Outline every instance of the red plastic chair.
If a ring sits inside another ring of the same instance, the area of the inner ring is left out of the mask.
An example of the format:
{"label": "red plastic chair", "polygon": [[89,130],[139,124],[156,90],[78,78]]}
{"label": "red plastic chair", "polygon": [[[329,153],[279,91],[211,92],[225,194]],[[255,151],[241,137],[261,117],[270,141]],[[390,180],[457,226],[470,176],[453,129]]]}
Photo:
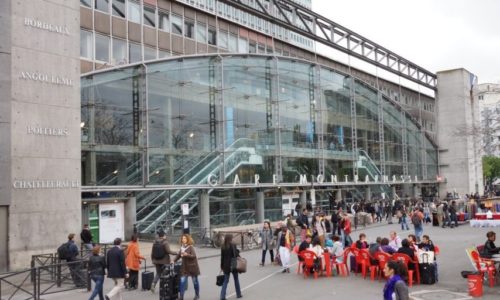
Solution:
{"label": "red plastic chair", "polygon": [[360,260],[362,271],[363,278],[367,278],[366,277],[367,268],[370,272],[370,278],[373,282],[375,275],[378,271],[378,266],[371,263],[372,258],[368,251],[369,250],[364,249],[359,251]]}
{"label": "red plastic chair", "polygon": [[[303,263],[304,265],[303,261],[300,261],[299,259],[298,263],[297,274],[301,274],[300,273],[303,268]],[[299,250],[299,245],[295,245],[293,248],[292,253],[297,254],[295,255],[299,255],[298,248]]]}
{"label": "red plastic chair", "polygon": [[[360,250],[354,247],[350,247],[349,249],[349,253],[353,255],[355,257],[356,267],[354,270],[354,273],[356,276],[359,271],[361,266],[361,261]],[[351,267],[351,271],[353,271],[353,267],[351,264],[350,269]]]}
{"label": "red plastic chair", "polygon": [[[327,277],[331,277],[332,275],[332,267],[330,253],[327,251],[326,250],[323,254],[324,260],[324,266],[325,272]],[[323,267],[322,265],[322,269],[323,271]]]}
{"label": "red plastic chair", "polygon": [[374,254],[374,259],[378,261],[379,277],[379,279],[385,278],[385,274],[383,272],[384,269],[388,261],[390,261],[392,258],[393,257],[389,254],[384,252],[378,251]]}
{"label": "red plastic chair", "polygon": [[[413,283],[413,276],[415,273],[416,277],[416,281],[419,285],[420,283],[420,275],[419,271],[418,262],[414,260],[407,255],[403,253],[395,253],[392,255],[392,259],[402,261],[407,266],[408,270],[408,273],[409,287],[412,287]],[[415,270],[410,270],[408,267],[411,263],[415,266]]]}
{"label": "red plastic chair", "polygon": [[479,272],[486,273],[488,274],[489,282],[489,286],[494,288],[496,271],[495,266],[493,261],[486,258],[484,258],[480,257],[479,252],[475,250],[471,252],[471,256],[473,260],[476,265],[476,267]]}
{"label": "red plastic chair", "polygon": [[318,277],[318,270],[316,270],[315,266],[315,262],[317,258],[316,254],[312,251],[308,250],[304,250],[299,253],[299,256],[303,259],[304,265],[304,266],[303,270],[304,278],[308,277],[311,273],[312,269],[314,274],[313,274],[315,279],[319,278]]}
{"label": "red plastic chair", "polygon": [[[346,248],[343,253],[342,255],[336,256],[332,256],[331,259],[331,267],[333,270],[334,266],[336,270],[338,275],[345,276],[349,276],[349,271],[347,265],[347,259],[349,256],[350,249]],[[342,262],[338,262],[336,258],[343,257]]]}
{"label": "red plastic chair", "polygon": [[440,253],[440,250],[438,246],[434,245],[434,254],[437,255]]}

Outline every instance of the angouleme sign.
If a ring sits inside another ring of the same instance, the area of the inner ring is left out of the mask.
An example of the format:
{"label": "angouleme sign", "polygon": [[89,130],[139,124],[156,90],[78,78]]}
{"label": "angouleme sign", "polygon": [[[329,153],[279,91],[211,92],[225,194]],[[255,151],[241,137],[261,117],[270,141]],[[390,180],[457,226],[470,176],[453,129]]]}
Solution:
{"label": "angouleme sign", "polygon": [[[316,176],[311,175],[309,183],[307,175],[303,174],[300,177],[298,184],[301,185],[307,185],[312,183],[325,184],[378,184],[376,183],[385,184],[416,183],[420,182],[417,176],[406,176],[402,175],[398,176],[394,175],[390,177],[386,175],[382,176],[375,175],[372,181],[367,174],[362,180],[358,175],[354,176],[351,181],[349,175],[344,175],[344,178],[338,178],[337,175],[331,175],[329,179],[322,175],[321,174]],[[219,185],[220,183],[216,174],[209,174],[207,181],[208,185],[215,187]],[[259,174],[255,174],[253,184],[258,187],[261,183]],[[242,185],[238,175],[235,175],[233,182],[233,186],[237,186]],[[277,186],[284,183],[278,183],[278,176],[274,173],[272,185]]]}

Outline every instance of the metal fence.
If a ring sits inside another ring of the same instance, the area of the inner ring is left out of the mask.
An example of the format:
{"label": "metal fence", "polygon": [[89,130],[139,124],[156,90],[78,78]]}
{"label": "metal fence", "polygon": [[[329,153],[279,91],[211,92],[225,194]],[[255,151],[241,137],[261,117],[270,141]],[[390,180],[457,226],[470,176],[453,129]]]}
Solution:
{"label": "metal fence", "polygon": [[59,261],[56,263],[52,263],[54,259],[54,255],[50,254],[38,255],[32,259],[32,263],[35,267],[20,271],[4,273],[0,274],[0,299],[4,300],[17,299],[27,299],[40,300],[41,296],[78,289],[85,289],[89,292],[91,288],[90,277],[88,271],[88,260],[81,259],[70,262]]}

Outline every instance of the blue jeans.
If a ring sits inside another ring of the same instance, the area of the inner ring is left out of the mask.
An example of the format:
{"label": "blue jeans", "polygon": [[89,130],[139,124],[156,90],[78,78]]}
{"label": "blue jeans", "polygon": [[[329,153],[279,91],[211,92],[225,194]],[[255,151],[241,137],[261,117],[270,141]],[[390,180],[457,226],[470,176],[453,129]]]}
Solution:
{"label": "blue jeans", "polygon": [[104,300],[103,289],[104,275],[92,275],[91,278],[95,283],[95,287],[89,299],[89,300],[93,300],[98,294],[100,300]]}
{"label": "blue jeans", "polygon": [[423,234],[423,225],[414,225],[415,235],[417,239],[417,241],[415,242],[420,242]]}
{"label": "blue jeans", "polygon": [[234,280],[237,298],[242,296],[238,277],[238,273],[236,272],[231,272],[231,273],[224,273],[224,280],[223,285],[221,290],[220,299],[226,299],[226,290],[229,282],[230,274],[232,273]]}
{"label": "blue jeans", "polygon": [[409,231],[409,227],[407,221],[407,217],[403,216],[402,218],[401,216],[401,230],[405,230],[405,226],[407,231],[408,229]]}
{"label": "blue jeans", "polygon": [[198,278],[197,276],[182,276],[180,279],[180,294],[181,298],[182,298],[185,292],[187,285],[188,277],[191,277],[195,291],[195,295],[199,296],[199,288],[200,290]]}

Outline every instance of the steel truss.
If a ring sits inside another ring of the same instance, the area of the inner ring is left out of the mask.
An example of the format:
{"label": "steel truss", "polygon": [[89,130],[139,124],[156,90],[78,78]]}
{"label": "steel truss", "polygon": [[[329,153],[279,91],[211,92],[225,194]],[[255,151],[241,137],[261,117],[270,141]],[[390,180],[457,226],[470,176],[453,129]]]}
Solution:
{"label": "steel truss", "polygon": [[437,75],[417,65],[393,52],[370,40],[322,16],[300,5],[288,0],[269,0],[271,5],[264,5],[261,0],[217,0],[228,5],[229,5],[283,27],[299,34],[369,63],[409,80],[433,90],[437,89]]}

